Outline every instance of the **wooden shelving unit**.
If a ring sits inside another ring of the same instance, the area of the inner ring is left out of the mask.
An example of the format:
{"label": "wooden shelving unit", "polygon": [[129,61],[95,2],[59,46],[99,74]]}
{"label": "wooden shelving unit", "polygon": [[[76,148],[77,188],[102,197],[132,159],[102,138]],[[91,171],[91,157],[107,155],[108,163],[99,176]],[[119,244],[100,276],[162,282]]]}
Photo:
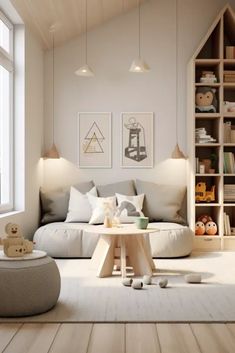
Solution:
{"label": "wooden shelving unit", "polygon": [[[224,184],[235,184],[235,174],[224,173],[224,152],[231,152],[235,154],[235,143],[224,143],[224,122],[231,121],[232,126],[235,128],[235,112],[224,112],[224,101],[235,102],[235,82],[224,82],[224,70],[235,70],[235,59],[226,59],[226,46],[235,46],[235,15],[233,9],[227,4],[215,20],[189,63],[188,70],[188,125],[189,131],[188,135],[189,157],[188,211],[190,228],[195,232],[195,223],[198,217],[203,214],[209,214],[217,224],[218,228],[218,233],[214,236],[195,236],[194,241],[194,248],[207,251],[224,250],[235,250],[235,236],[229,236],[224,234],[224,211],[230,216],[231,227],[235,227],[235,202],[224,202]],[[195,113],[195,92],[197,88],[204,86],[210,87],[216,90],[216,96],[218,101],[218,105],[216,113]],[[215,201],[211,203],[195,203],[195,188],[196,182],[206,182],[209,188],[215,184]],[[212,154],[217,155],[217,163],[215,173],[211,174],[199,174],[196,170],[196,158],[203,159],[209,159]],[[195,129],[205,127],[208,133],[217,141],[214,143],[195,143]],[[212,84],[200,82],[202,71],[214,71],[218,82]]]}

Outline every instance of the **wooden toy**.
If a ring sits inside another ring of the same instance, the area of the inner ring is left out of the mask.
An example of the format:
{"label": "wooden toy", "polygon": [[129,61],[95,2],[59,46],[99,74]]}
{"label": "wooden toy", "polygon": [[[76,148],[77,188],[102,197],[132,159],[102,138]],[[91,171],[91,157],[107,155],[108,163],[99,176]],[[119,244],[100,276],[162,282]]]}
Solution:
{"label": "wooden toy", "polygon": [[199,221],[197,221],[195,225],[195,235],[200,235],[198,236],[203,235],[205,234],[205,224],[203,222]]}
{"label": "wooden toy", "polygon": [[135,289],[142,289],[143,287],[143,282],[139,280],[134,280],[132,284],[132,288]]}
{"label": "wooden toy", "polygon": [[215,201],[215,186],[212,186],[211,190],[209,191],[206,190],[206,183],[204,182],[198,182],[195,188],[195,198],[196,202],[211,202]]}
{"label": "wooden toy", "polygon": [[131,278],[123,278],[122,283],[124,286],[131,286],[133,282],[133,279]]}
{"label": "wooden toy", "polygon": [[7,232],[7,237],[2,239],[1,242],[5,255],[9,257],[20,257],[24,256],[24,254],[33,252],[33,242],[30,241],[23,238],[19,225],[12,223],[8,223],[5,228],[6,234]]}
{"label": "wooden toy", "polygon": [[168,280],[166,279],[161,279],[159,282],[160,289],[161,288],[166,288],[168,283]]}
{"label": "wooden toy", "polygon": [[149,275],[144,275],[143,278],[143,283],[146,285],[150,285],[152,282],[152,277]]}
{"label": "wooden toy", "polygon": [[202,279],[200,274],[196,274],[192,273],[193,274],[188,274],[184,276],[186,282],[189,283],[201,283],[201,281]]}

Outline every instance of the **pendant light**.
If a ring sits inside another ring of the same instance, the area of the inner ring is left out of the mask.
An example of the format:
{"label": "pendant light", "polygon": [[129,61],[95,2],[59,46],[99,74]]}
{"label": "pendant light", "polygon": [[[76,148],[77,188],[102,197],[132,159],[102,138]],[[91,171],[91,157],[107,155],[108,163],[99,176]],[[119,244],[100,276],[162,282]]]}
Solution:
{"label": "pendant light", "polygon": [[85,64],[79,68],[79,69],[75,71],[75,74],[79,76],[89,77],[93,77],[94,75],[94,73],[90,66],[88,65],[87,60],[87,0],[85,0]]}
{"label": "pendant light", "polygon": [[52,145],[50,149],[45,153],[44,158],[47,159],[59,159],[60,157],[56,146],[54,140],[54,56],[55,58],[54,51],[54,39],[55,25],[52,25],[49,30],[52,35]]}
{"label": "pendant light", "polygon": [[144,73],[150,71],[150,69],[148,65],[141,57],[141,35],[141,25],[140,6],[140,0],[138,0],[138,57],[135,59],[133,61],[129,70],[129,72],[136,73]]}
{"label": "pendant light", "polygon": [[176,31],[175,30],[176,36],[175,40],[176,42],[176,56],[175,60],[176,66],[175,64],[176,72],[176,83],[175,87],[176,103],[176,130],[175,128],[176,134],[176,145],[172,153],[171,158],[176,159],[186,159],[186,158],[183,152],[180,150],[178,142],[178,85],[179,87],[178,82],[178,0],[176,0],[175,13]]}

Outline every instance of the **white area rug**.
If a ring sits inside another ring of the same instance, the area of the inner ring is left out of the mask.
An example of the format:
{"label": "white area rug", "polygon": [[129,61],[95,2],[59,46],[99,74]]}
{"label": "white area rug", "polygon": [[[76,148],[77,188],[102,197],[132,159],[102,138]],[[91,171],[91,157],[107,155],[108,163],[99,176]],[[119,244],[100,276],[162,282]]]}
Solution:
{"label": "white area rug", "polygon": [[[235,252],[217,253],[194,253],[190,258],[167,260],[155,260],[158,271],[157,276],[153,279],[157,282],[161,277],[168,278],[169,284],[168,288],[162,289],[157,285],[145,286],[143,290],[136,290],[122,286],[120,276],[115,276],[108,278],[97,278],[94,270],[90,268],[90,260],[57,260],[62,279],[62,288],[58,304],[48,313],[32,317],[16,319],[2,319],[1,322],[11,321],[30,322],[189,322],[222,322],[235,321]],[[184,280],[184,275],[192,272],[201,273],[204,281],[200,284],[187,284]]]}

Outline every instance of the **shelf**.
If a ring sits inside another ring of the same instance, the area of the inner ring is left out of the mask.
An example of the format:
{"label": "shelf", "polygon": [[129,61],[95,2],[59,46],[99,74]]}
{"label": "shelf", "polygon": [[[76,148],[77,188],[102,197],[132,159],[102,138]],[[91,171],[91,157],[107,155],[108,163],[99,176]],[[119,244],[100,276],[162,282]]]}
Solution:
{"label": "shelf", "polygon": [[224,203],[224,207],[234,207],[235,205],[235,201],[234,203],[228,202],[228,204],[225,200]]}
{"label": "shelf", "polygon": [[195,203],[195,206],[198,207],[202,207],[209,206],[210,207],[221,206],[220,203]]}
{"label": "shelf", "polygon": [[230,239],[234,239],[235,241],[235,235],[223,235],[223,238]]}
{"label": "shelf", "polygon": [[221,60],[222,59],[196,59],[195,62],[196,65],[201,66],[211,66],[215,65],[220,64]]}
{"label": "shelf", "polygon": [[235,118],[235,112],[232,113],[226,112],[223,114],[224,118],[231,118],[231,119]]}
{"label": "shelf", "polygon": [[[201,239],[209,239],[220,238],[223,236],[216,234],[218,235],[196,235],[195,233],[195,237]],[[234,238],[235,240],[235,235]]]}
{"label": "shelf", "polygon": [[229,174],[227,173],[226,175],[224,172],[223,176],[228,177],[234,177],[235,175],[235,174],[231,174],[233,173]]}
{"label": "shelf", "polygon": [[198,87],[205,87],[203,86],[209,87],[207,86],[212,87],[220,87],[221,85],[221,83],[211,83],[207,82],[209,83],[195,83],[195,86]]}
{"label": "shelf", "polygon": [[219,173],[213,173],[215,174],[209,173],[204,174],[196,173],[195,176],[198,177],[217,177],[223,175]]}
{"label": "shelf", "polygon": [[235,90],[235,82],[233,83],[229,82],[231,83],[227,83],[227,82],[223,84],[223,86],[225,89],[228,88],[234,90]]}
{"label": "shelf", "polygon": [[222,145],[219,143],[203,143],[205,144],[199,143],[195,143],[195,146],[198,147],[218,147]]}
{"label": "shelf", "polygon": [[235,66],[235,59],[224,59],[223,62],[224,64],[228,64],[232,66]]}
{"label": "shelf", "polygon": [[195,113],[195,117],[198,118],[209,118],[207,119],[217,118],[221,117],[221,114],[219,113]]}

